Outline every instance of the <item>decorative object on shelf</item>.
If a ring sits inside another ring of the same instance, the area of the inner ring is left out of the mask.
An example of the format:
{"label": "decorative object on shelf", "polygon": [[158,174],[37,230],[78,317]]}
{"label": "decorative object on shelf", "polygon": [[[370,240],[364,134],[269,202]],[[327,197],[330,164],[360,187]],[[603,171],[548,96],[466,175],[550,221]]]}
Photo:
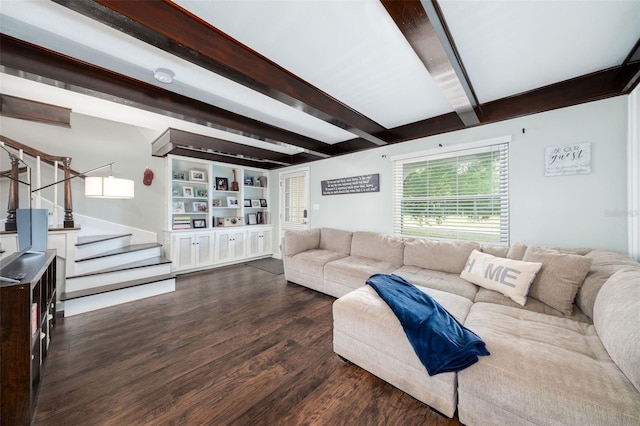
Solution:
{"label": "decorative object on shelf", "polygon": [[195,181],[205,181],[206,179],[206,174],[204,171],[200,170],[190,170],[190,180]]}
{"label": "decorative object on shelf", "polygon": [[174,216],[173,219],[172,227],[174,230],[181,229],[191,229],[191,225],[190,218],[189,216]]}
{"label": "decorative object on shelf", "polygon": [[178,190],[174,188],[172,191],[172,196],[179,196],[179,192]]}
{"label": "decorative object on shelf", "polygon": [[205,198],[208,196],[208,192],[207,188],[196,188],[196,197],[201,198]]}
{"label": "decorative object on shelf", "polygon": [[223,177],[216,177],[216,190],[223,191],[227,191],[228,189],[228,179]]}
{"label": "decorative object on shelf", "polygon": [[192,220],[193,228],[206,228],[206,219],[194,219]]}
{"label": "decorative object on shelf", "polygon": [[257,224],[262,224],[264,223],[264,219],[263,214],[261,211],[256,213]]}
{"label": "decorative object on shelf", "polygon": [[143,184],[146,186],[150,186],[152,183],[154,176],[154,174],[152,170],[147,167],[144,172],[143,175]]}
{"label": "decorative object on shelf", "polygon": [[232,169],[233,176],[233,180],[231,184],[231,191],[239,191],[239,185],[236,178],[236,170],[234,169]]}
{"label": "decorative object on shelf", "polygon": [[174,201],[172,204],[172,209],[173,213],[185,213],[185,206],[183,201]]}
{"label": "decorative object on shelf", "polygon": [[244,203],[243,206],[246,207],[251,207],[251,200],[249,199],[244,199]]}
{"label": "decorative object on shelf", "polygon": [[193,212],[199,212],[197,213],[203,212],[207,212],[208,210],[207,203],[205,202],[193,202],[192,208],[193,206]]}
{"label": "decorative object on shelf", "polygon": [[184,188],[183,186],[183,196],[186,197],[192,197],[194,196],[193,187],[189,186],[185,186]]}
{"label": "decorative object on shelf", "polygon": [[254,180],[252,176],[245,176],[244,179],[244,185],[251,186],[255,185],[254,184]]}
{"label": "decorative object on shelf", "polygon": [[258,182],[260,187],[267,187],[267,177],[265,176],[261,176],[257,178]]}
{"label": "decorative object on shelf", "polygon": [[177,171],[173,171],[173,180],[185,180],[185,173],[183,172]]}
{"label": "decorative object on shelf", "polygon": [[227,198],[227,206],[230,207],[235,207],[235,208],[239,207],[237,197],[229,196]]}
{"label": "decorative object on shelf", "polygon": [[218,217],[217,220],[217,226],[228,227],[242,226],[243,222],[242,217]]}
{"label": "decorative object on shelf", "polygon": [[257,208],[261,207],[261,204],[259,199],[252,199],[251,202],[251,207]]}
{"label": "decorative object on shelf", "polygon": [[212,199],[212,207],[221,207],[222,204],[220,199]]}
{"label": "decorative object on shelf", "polygon": [[267,207],[267,200],[265,199],[260,199],[260,207]]}
{"label": "decorative object on shelf", "polygon": [[248,223],[249,225],[253,225],[257,224],[257,217],[255,213],[251,213],[247,215]]}

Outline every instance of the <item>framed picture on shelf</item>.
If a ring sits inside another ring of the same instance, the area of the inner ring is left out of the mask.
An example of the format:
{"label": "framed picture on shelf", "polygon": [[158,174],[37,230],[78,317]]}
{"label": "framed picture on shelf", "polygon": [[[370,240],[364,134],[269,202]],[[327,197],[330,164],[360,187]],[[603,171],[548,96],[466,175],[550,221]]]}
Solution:
{"label": "framed picture on shelf", "polygon": [[261,212],[257,212],[256,215],[257,224],[263,224],[264,222],[263,217],[263,213]]}
{"label": "framed picture on shelf", "polygon": [[261,207],[260,200],[258,199],[252,199],[251,202],[251,207],[253,207],[257,208]]}
{"label": "framed picture on shelf", "polygon": [[173,213],[185,213],[185,206],[183,201],[174,201],[172,204],[172,209]]}
{"label": "framed picture on shelf", "polygon": [[208,192],[207,188],[196,188],[196,197],[202,198],[206,198],[208,196]]}
{"label": "framed picture on shelf", "polygon": [[207,212],[208,210],[207,203],[205,202],[193,202],[192,208],[193,206],[193,212]]}
{"label": "framed picture on shelf", "polygon": [[200,170],[190,170],[190,180],[195,181],[205,181],[206,179],[206,174],[204,171]]}
{"label": "framed picture on shelf", "polygon": [[228,179],[226,178],[220,177],[216,177],[216,190],[223,191],[227,191],[228,189]]}
{"label": "framed picture on shelf", "polygon": [[238,201],[237,197],[229,196],[227,198],[227,206],[230,207],[239,207]]}
{"label": "framed picture on shelf", "polygon": [[260,207],[267,207],[267,200],[265,199],[260,199]]}
{"label": "framed picture on shelf", "polygon": [[206,228],[206,219],[192,219],[192,222],[193,228]]}
{"label": "framed picture on shelf", "polygon": [[219,199],[213,199],[212,202],[212,207],[221,207],[222,203],[221,205],[221,200]]}
{"label": "framed picture on shelf", "polygon": [[173,180],[185,180],[185,173],[183,172],[177,171],[173,171]]}
{"label": "framed picture on shelf", "polygon": [[244,199],[244,203],[243,206],[246,207],[251,207],[251,200],[249,199]]}
{"label": "framed picture on shelf", "polygon": [[183,186],[183,196],[186,197],[193,197],[194,195],[193,187],[189,186],[185,186],[184,188]]}
{"label": "framed picture on shelf", "polygon": [[244,179],[244,184],[248,186],[253,186],[254,184],[254,180],[252,176],[245,176]]}
{"label": "framed picture on shelf", "polygon": [[257,217],[255,213],[252,213],[248,214],[248,223],[249,225],[253,225],[257,224]]}

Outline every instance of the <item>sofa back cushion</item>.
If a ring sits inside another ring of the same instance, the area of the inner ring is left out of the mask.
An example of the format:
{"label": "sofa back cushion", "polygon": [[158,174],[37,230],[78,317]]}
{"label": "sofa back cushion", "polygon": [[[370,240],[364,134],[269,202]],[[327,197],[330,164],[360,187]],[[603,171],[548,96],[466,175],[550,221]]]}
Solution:
{"label": "sofa back cushion", "polygon": [[353,233],[348,231],[341,230],[330,228],[321,228],[320,235],[320,249],[329,250],[349,255],[350,253]]}
{"label": "sofa back cushion", "polygon": [[359,231],[353,233],[350,255],[355,256],[359,256],[387,262],[398,265],[402,265],[404,250],[404,241],[400,238],[386,234],[373,232]]}
{"label": "sofa back cushion", "polygon": [[593,310],[595,301],[599,291],[602,286],[614,273],[623,268],[640,268],[640,264],[624,254],[618,252],[606,250],[592,250],[584,256],[593,260],[588,274],[576,297],[576,305],[587,315],[593,319]]}
{"label": "sofa back cushion", "polygon": [[462,272],[469,257],[473,250],[480,250],[480,244],[474,242],[458,241],[445,241],[425,239],[405,240],[404,265],[411,266],[416,266],[432,270],[458,274]]}
{"label": "sofa back cushion", "polygon": [[284,239],[285,256],[292,256],[294,255],[310,249],[315,249],[319,248],[320,240],[320,228],[313,228],[315,229],[303,230],[286,230],[283,237]]}
{"label": "sofa back cushion", "polygon": [[501,246],[485,245],[481,245],[481,252],[493,255],[494,256],[499,257],[506,258],[510,248],[509,246]]}
{"label": "sofa back cushion", "polygon": [[594,326],[601,340],[609,355],[619,368],[633,384],[638,391],[640,391],[640,269],[621,269],[610,277],[601,288],[595,300],[593,315]]}
{"label": "sofa back cushion", "polygon": [[569,315],[573,314],[573,305],[575,297],[589,270],[592,262],[590,258],[578,255],[565,253],[556,250],[534,246],[529,246],[524,255],[523,260],[529,262],[542,262],[542,267],[531,286],[528,295],[540,301],[565,314]]}

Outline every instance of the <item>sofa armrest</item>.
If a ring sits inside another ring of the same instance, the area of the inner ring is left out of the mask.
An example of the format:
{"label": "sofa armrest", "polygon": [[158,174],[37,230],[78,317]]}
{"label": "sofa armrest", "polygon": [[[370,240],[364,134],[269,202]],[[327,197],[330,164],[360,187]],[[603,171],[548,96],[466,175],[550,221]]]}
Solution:
{"label": "sofa armrest", "polygon": [[285,231],[283,239],[284,256],[292,256],[307,250],[319,248],[320,242],[320,229],[316,228],[315,229],[303,230],[289,230]]}

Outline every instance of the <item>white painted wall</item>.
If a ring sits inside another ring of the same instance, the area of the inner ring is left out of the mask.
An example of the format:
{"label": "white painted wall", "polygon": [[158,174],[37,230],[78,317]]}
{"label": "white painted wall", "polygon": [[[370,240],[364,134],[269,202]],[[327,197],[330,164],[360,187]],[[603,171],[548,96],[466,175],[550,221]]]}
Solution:
{"label": "white painted wall", "polygon": [[[315,227],[332,227],[351,230],[366,230],[392,233],[391,189],[392,171],[391,156],[437,148],[440,143],[447,148],[452,145],[511,135],[510,155],[511,242],[521,241],[525,243],[549,246],[604,248],[627,252],[627,217],[618,213],[627,209],[627,98],[623,96],[478,127],[310,163],[310,226]],[[592,172],[587,175],[544,177],[544,147],[576,143],[591,142]],[[321,196],[320,181],[380,172],[380,193]],[[277,173],[285,168],[272,173],[271,180],[277,179]],[[273,211],[274,223],[278,212]],[[315,203],[320,210],[312,209]]]}
{"label": "white painted wall", "polygon": [[[114,161],[113,172],[115,177],[134,180],[136,198],[129,200],[85,198],[84,193],[84,183],[82,179],[77,178],[72,181],[72,197],[74,211],[82,212],[84,215],[152,232],[161,236],[164,224],[164,197],[166,192],[165,171],[166,163],[164,159],[151,156],[151,142],[154,132],[130,125],[97,118],[81,114],[71,113],[71,128],[60,127],[4,117],[0,117],[0,125],[3,135],[51,155],[72,157],[71,167],[79,173]],[[142,184],[143,173],[147,166],[153,170],[155,177],[151,186],[146,186]],[[43,185],[53,182],[52,168],[43,164]],[[64,191],[62,183],[58,188],[58,204],[63,205]],[[44,199],[53,200],[53,191],[45,188],[42,192]],[[108,167],[91,175],[93,176],[106,176],[110,173]],[[76,224],[82,225],[82,216],[77,216]],[[59,217],[60,224],[65,212],[61,211]],[[65,177],[59,172],[58,179]]]}
{"label": "white painted wall", "polygon": [[628,119],[629,123],[628,148],[628,206],[627,210],[629,251],[629,255],[636,260],[640,262],[640,85],[632,92],[628,98]]}

